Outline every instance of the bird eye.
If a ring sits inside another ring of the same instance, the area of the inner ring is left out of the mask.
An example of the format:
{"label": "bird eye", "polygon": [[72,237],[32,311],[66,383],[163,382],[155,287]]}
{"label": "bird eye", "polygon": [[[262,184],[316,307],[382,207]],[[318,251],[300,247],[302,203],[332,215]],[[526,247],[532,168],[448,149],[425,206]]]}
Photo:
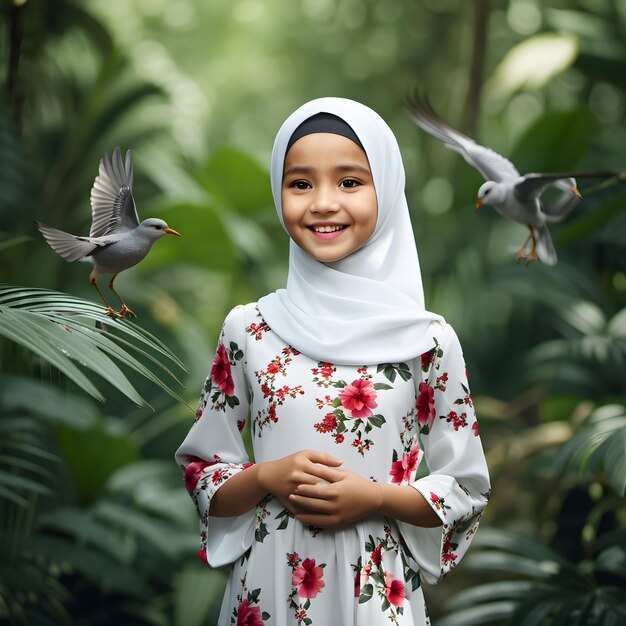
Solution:
{"label": "bird eye", "polygon": [[157,230],[161,230],[163,228],[159,225],[155,225],[155,227]]}
{"label": "bird eye", "polygon": [[487,196],[489,194],[490,190],[490,188],[489,188],[484,191],[484,195]]}

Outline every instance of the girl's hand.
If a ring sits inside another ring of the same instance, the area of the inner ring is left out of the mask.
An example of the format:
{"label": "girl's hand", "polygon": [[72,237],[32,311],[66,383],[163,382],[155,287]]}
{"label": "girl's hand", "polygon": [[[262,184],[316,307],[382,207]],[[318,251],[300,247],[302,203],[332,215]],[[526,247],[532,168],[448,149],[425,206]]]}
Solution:
{"label": "girl's hand", "polygon": [[367,479],[353,472],[334,469],[330,467],[325,467],[317,472],[317,477],[326,480],[328,484],[321,482],[314,483],[300,484],[289,497],[290,501],[302,511],[295,515],[296,519],[307,525],[329,528],[348,524],[378,511],[383,503],[383,486]]}
{"label": "girl's hand", "polygon": [[303,450],[283,458],[259,464],[258,475],[258,483],[265,490],[275,495],[288,510],[293,513],[300,512],[295,503],[289,500],[289,495],[293,493],[299,485],[314,485],[320,481],[324,470],[328,470],[341,465],[342,461],[325,452],[310,450]]}

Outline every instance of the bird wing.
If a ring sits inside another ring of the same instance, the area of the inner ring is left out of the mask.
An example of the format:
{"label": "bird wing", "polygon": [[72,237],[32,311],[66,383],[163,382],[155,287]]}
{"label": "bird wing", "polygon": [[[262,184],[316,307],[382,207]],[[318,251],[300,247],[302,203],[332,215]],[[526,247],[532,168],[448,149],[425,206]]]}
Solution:
{"label": "bird wing", "polygon": [[123,163],[120,148],[116,147],[110,160],[107,152],[100,162],[98,175],[95,180],[91,191],[92,223],[89,237],[98,237],[114,233],[132,230],[138,226],[139,221],[134,200],[132,195],[133,173],[132,155],[129,149],[126,154],[125,164]]}
{"label": "bird wing", "polygon": [[576,179],[567,173],[542,174],[540,173],[531,173],[526,175],[514,186],[514,192],[519,201],[523,202],[532,199],[538,198],[548,186],[553,186],[561,190],[571,193],[576,186]]}
{"label": "bird wing", "polygon": [[487,180],[498,182],[516,178],[521,176],[513,163],[495,151],[479,144],[469,137],[454,129],[439,117],[430,104],[427,98],[415,94],[412,98],[407,99],[406,108],[413,121],[423,130],[442,142],[447,147],[457,152]]}
{"label": "bird wing", "polygon": [[98,247],[102,247],[114,242],[110,240],[106,241],[101,241],[96,238],[76,236],[71,234],[46,225],[39,222],[35,222],[36,226],[54,251],[66,260],[70,262],[75,261],[92,254]]}
{"label": "bird wing", "polygon": [[548,187],[554,187],[561,192],[551,204],[540,203],[540,208],[546,220],[554,223],[563,221],[581,200],[580,195],[576,193],[576,179],[569,173],[540,174],[536,173],[526,174],[514,188],[514,194],[520,202],[526,203],[538,200]]}

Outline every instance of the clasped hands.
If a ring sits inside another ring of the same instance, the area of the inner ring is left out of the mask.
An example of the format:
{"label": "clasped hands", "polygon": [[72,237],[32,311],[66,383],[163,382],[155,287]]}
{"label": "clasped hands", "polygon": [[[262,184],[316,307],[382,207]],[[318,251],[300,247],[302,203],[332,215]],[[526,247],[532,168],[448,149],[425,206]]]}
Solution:
{"label": "clasped hands", "polygon": [[278,460],[261,463],[258,469],[258,482],[263,489],[275,495],[297,520],[307,525],[329,528],[348,524],[378,511],[383,504],[383,488],[380,484],[364,478],[355,472],[338,469],[342,462],[326,452],[303,450]]}

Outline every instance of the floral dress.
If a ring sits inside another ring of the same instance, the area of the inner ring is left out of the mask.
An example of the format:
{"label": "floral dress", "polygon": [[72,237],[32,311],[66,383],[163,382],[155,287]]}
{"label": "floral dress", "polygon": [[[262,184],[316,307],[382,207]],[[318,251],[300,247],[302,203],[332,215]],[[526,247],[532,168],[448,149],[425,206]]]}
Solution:
{"label": "floral dress", "polygon": [[[200,400],[196,421],[176,454],[186,485],[200,514],[201,556],[211,567],[233,564],[220,615],[219,626],[350,625],[429,625],[421,582],[436,583],[460,561],[475,533],[489,496],[489,480],[459,341],[449,324],[432,350],[409,362],[350,367],[315,361],[287,345],[266,325],[254,303],[234,308],[224,321],[214,361]],[[249,418],[255,462],[274,460],[307,448],[325,451],[344,461],[341,469],[354,471],[373,481],[413,487],[420,492],[442,521],[442,527],[422,528],[374,514],[344,527],[329,529],[308,526],[296,521],[275,497],[267,496],[252,511],[236,517],[209,517],[211,496],[231,477],[251,466],[241,434]]]}

